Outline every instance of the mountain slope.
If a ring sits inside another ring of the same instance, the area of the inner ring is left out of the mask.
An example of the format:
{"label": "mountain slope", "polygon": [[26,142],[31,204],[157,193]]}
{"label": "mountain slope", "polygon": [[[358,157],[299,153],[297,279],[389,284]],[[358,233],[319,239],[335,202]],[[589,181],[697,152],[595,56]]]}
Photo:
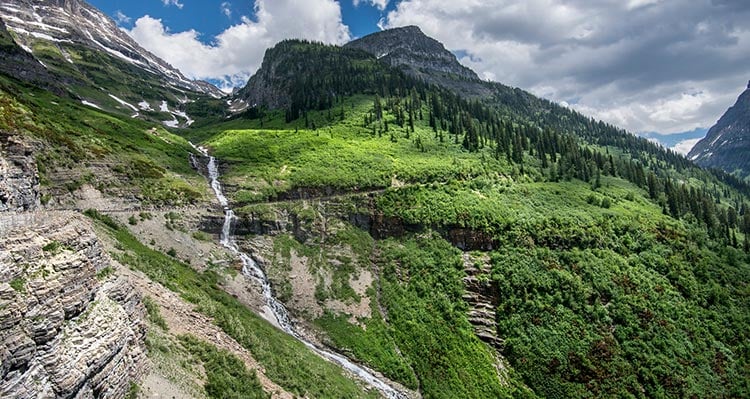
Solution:
{"label": "mountain slope", "polygon": [[47,89],[59,95],[64,95],[68,92],[60,83],[55,75],[51,73],[35,58],[19,46],[8,31],[2,19],[0,19],[0,72],[13,77]]}
{"label": "mountain slope", "polygon": [[[747,186],[722,174],[713,174],[648,141],[516,89],[479,82],[498,91],[488,98],[465,97],[454,87],[436,84],[360,51],[289,40],[268,51],[262,69],[250,81],[276,95],[305,101],[260,105],[228,121],[220,120],[183,132],[207,146],[222,164],[222,183],[239,218],[235,231],[268,275],[277,294],[298,321],[310,323],[317,334],[365,364],[410,387],[416,386],[425,397],[484,397],[538,395],[542,397],[690,397],[747,397],[749,352],[746,280],[750,277],[750,205]],[[497,355],[496,370],[495,376],[487,367]]]}
{"label": "mountain slope", "polygon": [[416,26],[409,26],[405,27],[390,29],[374,33],[348,43],[343,47],[361,49],[376,56],[380,60],[395,67],[404,66],[408,68],[410,72],[416,75],[431,78],[438,74],[453,75],[460,78],[471,80],[479,80],[475,72],[459,63],[454,55],[450,52],[439,42],[427,36]]}
{"label": "mountain slope", "polygon": [[344,48],[360,49],[369,53],[385,64],[402,69],[409,74],[430,83],[449,88],[466,97],[489,97],[493,91],[488,85],[481,81],[475,72],[459,63],[454,54],[449,51],[439,42],[427,36],[416,26],[407,26],[377,32],[345,44]]}
{"label": "mountain slope", "polygon": [[735,104],[729,108],[714,126],[710,129],[705,137],[695,145],[688,155],[689,159],[706,168],[717,168],[722,169],[729,173],[734,173],[742,177],[750,176],[750,81],[747,88],[738,98]]}
{"label": "mountain slope", "polygon": [[180,110],[181,104],[203,96],[221,97],[222,93],[215,87],[207,83],[186,79],[179,71],[141,47],[108,17],[82,0],[39,1],[35,0],[10,0],[0,5],[0,17],[20,47],[33,56],[50,72],[57,75],[72,95],[93,106],[130,116],[162,121],[169,126],[188,125],[191,119]]}
{"label": "mountain slope", "polygon": [[[261,293],[274,296],[288,308],[297,332],[428,398],[547,397],[750,397],[750,290],[750,204],[744,184],[731,186],[682,158],[618,129],[537,98],[524,91],[438,71],[395,66],[364,50],[287,40],[268,51],[262,68],[236,101],[251,108],[227,120],[220,110],[179,133],[202,143],[216,159],[201,155],[185,140],[147,121],[131,120],[130,112],[106,113],[22,84],[12,77],[0,76],[0,127],[14,153],[1,166],[12,173],[11,212],[33,205],[86,210],[117,261],[139,273],[140,286],[160,285],[227,334],[203,333],[244,348],[262,367],[262,374],[290,394],[302,397],[371,397],[378,396],[265,320],[268,315]],[[159,336],[189,333],[197,326],[161,321],[158,309],[149,309],[151,356],[170,356],[194,372],[178,376],[210,397],[228,397],[233,388],[258,385],[252,374],[229,379],[235,367],[184,337],[165,346]],[[64,47],[109,65],[78,74],[65,70],[83,94],[117,86],[93,72],[137,76],[154,85],[152,95],[170,95],[164,81],[138,74],[141,68],[93,47]],[[208,171],[219,198],[207,200],[209,185],[195,170]],[[410,62],[443,53],[431,42],[433,51],[398,58]],[[0,276],[6,291],[22,285],[7,273]],[[167,318],[176,308],[166,296],[158,299]],[[270,280],[270,290],[248,266],[255,263]],[[25,270],[24,258],[11,257],[9,270]],[[49,41],[33,41],[35,55],[45,54]],[[27,185],[41,186],[41,195],[25,195]],[[217,245],[218,239],[241,248],[230,252]],[[461,90],[466,82],[490,95]],[[203,361],[181,356],[191,348]],[[406,28],[402,42],[418,33]],[[234,251],[247,254],[240,264]],[[54,55],[40,60],[49,66]]]}

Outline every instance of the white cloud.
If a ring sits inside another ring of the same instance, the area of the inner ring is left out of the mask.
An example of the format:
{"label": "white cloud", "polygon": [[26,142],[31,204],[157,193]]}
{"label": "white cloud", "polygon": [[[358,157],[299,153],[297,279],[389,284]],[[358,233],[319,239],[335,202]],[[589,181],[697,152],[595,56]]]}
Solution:
{"label": "white cloud", "polygon": [[375,7],[381,11],[385,10],[389,2],[389,0],[352,0],[354,7],[358,7],[361,2],[365,2],[370,4],[374,7]]}
{"label": "white cloud", "polygon": [[179,0],[162,0],[163,4],[166,6],[168,6],[173,5],[180,9],[184,8],[184,4],[180,3]]}
{"label": "white cloud", "polygon": [[123,13],[121,10],[117,10],[115,13],[114,19],[119,24],[117,25],[130,23],[132,20],[132,18]]}
{"label": "white cloud", "polygon": [[225,88],[243,85],[246,81],[260,66],[265,50],[283,39],[294,38],[301,38],[328,43],[343,44],[351,38],[348,27],[343,24],[340,6],[335,0],[256,0],[254,7],[256,16],[254,21],[244,16],[241,23],[230,27],[216,37],[210,45],[202,43],[199,39],[200,33],[194,30],[179,32],[172,32],[159,20],[147,15],[138,19],[131,30],[127,31],[139,44],[179,69],[189,78],[219,80],[224,82]]}
{"label": "white cloud", "polygon": [[427,34],[444,43],[450,49],[467,55],[459,61],[475,70],[482,77],[529,90],[533,93],[559,102],[564,101],[573,108],[636,132],[657,131],[663,133],[674,133],[712,125],[743,89],[747,79],[747,66],[750,61],[750,2],[674,0],[668,2],[657,0],[601,1],[577,0],[403,0],[381,21],[384,28],[417,24]]}
{"label": "white cloud", "polygon": [[671,149],[680,154],[687,155],[690,151],[702,138],[698,138],[696,139],[690,139],[681,141],[675,145],[675,146]]}
{"label": "white cloud", "polygon": [[227,18],[231,18],[232,14],[231,3],[229,2],[222,2],[220,6],[222,12]]}

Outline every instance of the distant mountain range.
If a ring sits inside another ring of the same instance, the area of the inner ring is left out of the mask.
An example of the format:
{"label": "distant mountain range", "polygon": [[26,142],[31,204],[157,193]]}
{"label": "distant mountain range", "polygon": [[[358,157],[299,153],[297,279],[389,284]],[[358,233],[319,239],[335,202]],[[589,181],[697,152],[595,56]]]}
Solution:
{"label": "distant mountain range", "polygon": [[672,149],[681,154],[687,154],[699,139],[704,138],[708,129],[698,128],[694,130],[686,132],[674,134],[663,134],[656,132],[639,133],[639,136],[646,138],[659,144],[666,148]]}

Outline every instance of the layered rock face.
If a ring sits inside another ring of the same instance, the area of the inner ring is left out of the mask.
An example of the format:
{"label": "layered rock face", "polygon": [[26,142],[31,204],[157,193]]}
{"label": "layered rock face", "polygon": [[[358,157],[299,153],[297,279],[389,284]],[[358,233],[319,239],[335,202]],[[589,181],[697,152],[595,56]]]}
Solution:
{"label": "layered rock face", "polygon": [[473,325],[475,333],[480,339],[497,348],[501,348],[503,344],[503,340],[498,337],[495,310],[499,302],[497,295],[497,286],[490,280],[491,268],[488,257],[482,256],[477,259],[468,254],[468,253],[463,254],[464,266],[467,274],[464,280],[466,291],[463,298],[469,306],[469,321]]}
{"label": "layered rock face", "polygon": [[110,260],[101,247],[88,221],[74,213],[65,212],[53,214],[0,214],[0,315],[0,397],[32,398],[37,397],[84,398],[123,397],[132,381],[137,380],[145,370],[145,310],[140,298],[124,280],[111,278],[102,282],[97,277],[97,272],[109,266]]}
{"label": "layered rock face", "polygon": [[131,386],[145,371],[147,360],[145,354],[145,309],[139,296],[125,280],[106,276],[111,260],[102,249],[91,224],[85,217],[73,212],[46,212],[37,210],[39,203],[39,180],[35,162],[28,144],[5,135],[0,153],[0,281],[0,398],[98,398],[123,397]]}
{"label": "layered rock face", "polygon": [[39,178],[36,164],[31,156],[32,148],[28,145],[0,131],[0,212],[11,211],[18,212],[32,210],[39,206],[40,201],[39,190]]}

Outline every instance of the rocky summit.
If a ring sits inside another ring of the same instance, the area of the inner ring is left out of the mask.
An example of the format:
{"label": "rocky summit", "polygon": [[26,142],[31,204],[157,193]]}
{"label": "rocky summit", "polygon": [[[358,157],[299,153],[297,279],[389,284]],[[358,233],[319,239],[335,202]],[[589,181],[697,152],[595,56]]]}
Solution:
{"label": "rocky summit", "polygon": [[406,67],[409,72],[418,76],[431,77],[438,75],[451,75],[458,78],[473,80],[479,79],[475,72],[459,63],[454,54],[446,49],[443,44],[423,33],[418,26],[407,26],[381,31],[350,42],[343,47],[360,49],[374,55],[378,59],[395,67]]}
{"label": "rocky summit", "polygon": [[750,81],[748,87],[739,97],[734,105],[727,110],[712,128],[708,132],[705,138],[698,142],[688,154],[688,158],[704,167],[711,168],[717,168],[744,178],[750,175]]}

